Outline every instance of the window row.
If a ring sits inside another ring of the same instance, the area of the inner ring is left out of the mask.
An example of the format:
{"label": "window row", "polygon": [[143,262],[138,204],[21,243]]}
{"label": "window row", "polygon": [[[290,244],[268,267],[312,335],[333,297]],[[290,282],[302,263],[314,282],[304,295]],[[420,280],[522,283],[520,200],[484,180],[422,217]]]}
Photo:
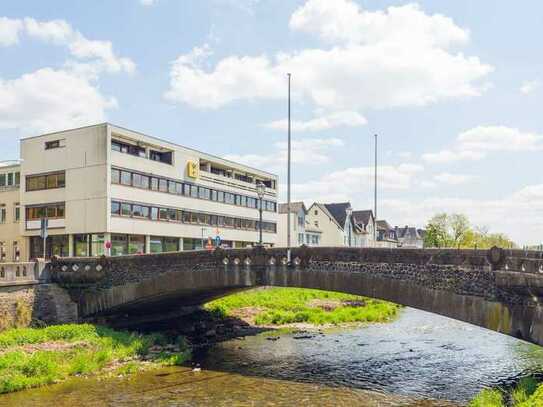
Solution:
{"label": "window row", "polygon": [[[1,203],[3,204],[0,204],[0,224],[4,224],[7,223],[7,211],[6,204]],[[19,203],[15,203],[13,207],[13,222],[19,222],[20,220],[20,205]]]}
{"label": "window row", "polygon": [[126,143],[116,140],[111,140],[111,146],[112,150],[123,153],[132,155],[143,158],[148,158],[151,160],[156,161],[162,162],[168,164],[172,164],[172,152],[162,152],[150,149],[149,152],[149,156],[147,157],[147,152],[145,148],[140,146]]}
{"label": "window row", "polygon": [[[259,222],[255,220],[208,214],[170,208],[158,207],[152,207],[144,205],[115,201],[111,202],[111,214],[128,217],[148,219],[156,221],[164,221],[203,225],[230,228],[249,230],[259,230]],[[271,222],[263,222],[262,225],[264,231],[276,233],[276,224]]]}
{"label": "window row", "polygon": [[65,171],[61,171],[59,172],[42,175],[38,175],[26,176],[26,191],[32,191],[48,189],[63,188],[65,187]]}
{"label": "window row", "polygon": [[0,187],[4,187],[19,186],[20,184],[20,172],[11,172],[9,173],[0,173]]}
{"label": "window row", "polygon": [[38,220],[43,218],[56,219],[61,219],[65,217],[65,203],[60,203],[56,204],[52,204],[26,208],[26,220],[29,221],[34,220]]}
{"label": "window row", "polygon": [[[112,183],[173,194],[181,195],[189,197],[208,200],[256,209],[260,206],[257,198],[221,191],[184,182],[178,182],[168,179],[149,176],[138,173],[112,168]],[[276,212],[276,203],[272,201],[263,200],[263,210],[272,212]]]}

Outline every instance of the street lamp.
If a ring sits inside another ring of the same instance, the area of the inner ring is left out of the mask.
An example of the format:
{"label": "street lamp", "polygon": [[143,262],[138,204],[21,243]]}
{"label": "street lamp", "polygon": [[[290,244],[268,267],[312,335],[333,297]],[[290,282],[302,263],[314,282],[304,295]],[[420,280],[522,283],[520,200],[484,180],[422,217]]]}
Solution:
{"label": "street lamp", "polygon": [[262,232],[263,227],[262,223],[263,207],[262,202],[265,192],[265,186],[262,182],[258,182],[256,186],[256,189],[259,200],[259,245],[261,246],[263,245]]}
{"label": "street lamp", "polygon": [[348,223],[348,243],[349,247],[351,246],[352,234],[352,223],[351,219],[353,210],[352,209],[350,206],[346,208],[346,212]]}

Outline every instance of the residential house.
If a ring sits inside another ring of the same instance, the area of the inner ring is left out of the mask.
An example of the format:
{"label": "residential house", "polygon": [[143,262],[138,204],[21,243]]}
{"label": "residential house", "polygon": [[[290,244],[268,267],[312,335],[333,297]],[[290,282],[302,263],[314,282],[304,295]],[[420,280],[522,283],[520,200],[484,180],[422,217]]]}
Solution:
{"label": "residential house", "polygon": [[421,229],[417,229],[416,227],[411,227],[407,226],[400,228],[396,226],[395,231],[400,247],[407,248],[424,248],[424,237],[425,231]]}
{"label": "residential house", "polygon": [[374,215],[372,210],[360,210],[352,212],[354,222],[358,228],[359,232],[358,235],[359,244],[356,246],[365,247],[376,247],[375,243],[374,224],[375,220]]}
{"label": "residential house", "polygon": [[396,235],[396,230],[390,226],[386,220],[377,220],[376,224],[377,232],[377,238],[376,247],[382,247],[393,248],[398,247],[399,243],[398,239]]}
{"label": "residential house", "polygon": [[[321,231],[320,246],[343,246],[345,243],[345,234],[344,232],[345,220],[341,221],[341,217],[337,217],[338,213],[333,206],[337,204],[330,204],[329,205],[315,202],[311,205],[306,214],[306,229],[308,225]],[[332,205],[333,215],[327,207]],[[347,209],[343,206],[343,213]]]}

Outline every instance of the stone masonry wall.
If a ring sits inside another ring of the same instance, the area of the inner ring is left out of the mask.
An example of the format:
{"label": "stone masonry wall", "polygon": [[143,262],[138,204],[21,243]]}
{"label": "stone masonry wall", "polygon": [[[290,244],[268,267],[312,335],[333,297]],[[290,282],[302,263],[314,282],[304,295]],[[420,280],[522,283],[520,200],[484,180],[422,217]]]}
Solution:
{"label": "stone masonry wall", "polygon": [[67,292],[60,287],[54,284],[38,284],[36,285],[14,286],[0,288],[0,331],[7,328],[14,327],[22,327],[31,325],[36,325],[78,322],[77,304],[73,302]]}

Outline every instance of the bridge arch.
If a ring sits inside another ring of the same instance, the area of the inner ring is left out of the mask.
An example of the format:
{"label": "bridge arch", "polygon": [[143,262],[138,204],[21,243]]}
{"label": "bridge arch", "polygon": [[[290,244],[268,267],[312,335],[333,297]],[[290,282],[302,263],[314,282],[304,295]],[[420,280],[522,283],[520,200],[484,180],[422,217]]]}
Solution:
{"label": "bridge arch", "polygon": [[354,294],[384,300],[453,318],[538,344],[543,345],[543,308],[538,303],[543,294],[543,277],[537,271],[543,264],[542,256],[521,256],[515,252],[493,251],[323,248],[303,248],[292,250],[292,264],[286,264],[286,249],[257,249],[248,250],[233,250],[209,252],[190,252],[94,259],[63,259],[52,264],[53,279],[69,289],[77,300],[81,316],[114,315],[128,322],[172,317],[181,306],[196,306],[218,297],[253,287],[268,286],[310,288]]}

